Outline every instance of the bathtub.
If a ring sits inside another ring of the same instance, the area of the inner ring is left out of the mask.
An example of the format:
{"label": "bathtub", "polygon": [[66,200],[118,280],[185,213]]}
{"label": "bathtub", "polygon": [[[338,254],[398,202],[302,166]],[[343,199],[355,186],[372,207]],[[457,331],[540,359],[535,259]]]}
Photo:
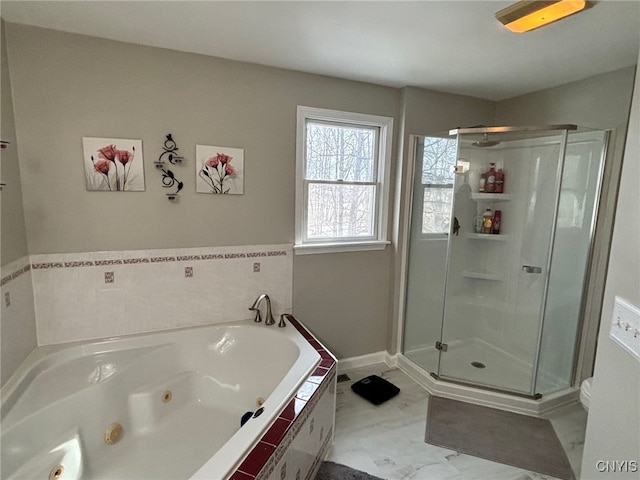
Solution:
{"label": "bathtub", "polygon": [[[2,478],[98,479],[267,478],[286,455],[275,441],[268,442],[275,431],[283,442],[288,429],[291,438],[298,418],[309,402],[306,417],[311,409],[311,398],[330,377],[335,377],[335,360],[300,323],[290,316],[286,329],[243,321],[116,338],[92,342],[38,347],[2,389]],[[329,442],[327,426],[322,439],[324,449]],[[291,405],[297,411],[283,423]],[[322,454],[319,450],[314,466]]]}

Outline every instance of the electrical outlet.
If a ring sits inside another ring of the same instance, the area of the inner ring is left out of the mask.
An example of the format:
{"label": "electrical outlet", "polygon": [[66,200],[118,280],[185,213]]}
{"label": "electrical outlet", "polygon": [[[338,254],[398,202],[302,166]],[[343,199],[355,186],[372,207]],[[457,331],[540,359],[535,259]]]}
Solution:
{"label": "electrical outlet", "polygon": [[610,333],[610,337],[637,360],[640,361],[640,309],[623,299],[615,296],[612,323]]}

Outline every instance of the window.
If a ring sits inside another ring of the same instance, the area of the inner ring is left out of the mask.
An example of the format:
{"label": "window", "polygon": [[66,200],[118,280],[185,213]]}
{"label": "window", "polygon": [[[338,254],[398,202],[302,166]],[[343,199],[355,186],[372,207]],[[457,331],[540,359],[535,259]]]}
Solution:
{"label": "window", "polygon": [[436,235],[440,236],[448,234],[450,226],[451,208],[453,200],[454,169],[456,162],[456,140],[452,139],[433,137],[424,137],[422,161],[422,173],[421,178],[423,198],[422,223],[421,233],[425,235]]}
{"label": "window", "polygon": [[387,244],[386,237],[389,171],[393,118],[328,110],[298,106],[297,148],[296,225],[296,253],[320,253],[330,251],[381,249]]}

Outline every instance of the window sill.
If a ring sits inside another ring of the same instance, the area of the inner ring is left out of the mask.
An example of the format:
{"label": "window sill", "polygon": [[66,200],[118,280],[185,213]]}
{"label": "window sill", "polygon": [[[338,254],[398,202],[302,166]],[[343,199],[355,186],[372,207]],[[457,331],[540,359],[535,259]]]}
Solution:
{"label": "window sill", "polygon": [[294,245],[294,251],[295,255],[319,254],[332,253],[337,253],[363,251],[368,251],[383,250],[392,242],[388,241],[368,241],[364,242],[336,243],[301,244]]}

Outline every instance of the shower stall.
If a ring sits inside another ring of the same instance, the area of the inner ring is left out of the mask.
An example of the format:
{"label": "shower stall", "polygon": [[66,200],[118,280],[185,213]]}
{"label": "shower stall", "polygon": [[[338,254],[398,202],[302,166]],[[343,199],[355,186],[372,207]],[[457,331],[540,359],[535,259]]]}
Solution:
{"label": "shower stall", "polygon": [[509,397],[535,404],[574,391],[573,387],[602,177],[609,133],[564,125],[534,127],[485,127],[463,128],[440,134],[415,138],[415,154],[402,326],[402,362],[434,390],[457,397],[477,394],[496,406]]}

